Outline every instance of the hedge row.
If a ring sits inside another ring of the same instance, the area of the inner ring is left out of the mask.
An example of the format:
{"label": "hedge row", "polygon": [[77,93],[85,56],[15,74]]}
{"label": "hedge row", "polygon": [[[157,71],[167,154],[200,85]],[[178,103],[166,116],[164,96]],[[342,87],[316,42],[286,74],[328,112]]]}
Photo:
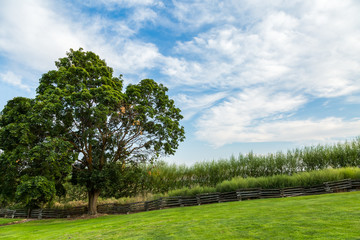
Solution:
{"label": "hedge row", "polygon": [[330,145],[321,145],[292,150],[292,151],[272,153],[265,155],[257,155],[251,152],[245,155],[240,154],[237,158],[233,156],[229,159],[225,159],[217,161],[205,162],[197,163],[190,167],[183,165],[168,164],[164,162],[157,163],[155,166],[149,166],[143,167],[143,176],[139,181],[142,186],[146,186],[146,191],[157,193],[163,193],[168,191],[185,187],[192,187],[198,185],[204,187],[214,187],[220,182],[231,179],[238,176],[243,178],[256,177],[263,177],[277,175],[291,175],[295,173],[326,169],[327,168],[355,167],[360,166],[360,137],[352,141]]}
{"label": "hedge row", "polygon": [[307,172],[296,173],[291,176],[283,174],[265,177],[250,177],[248,178],[236,177],[228,181],[228,180],[222,182],[213,187],[209,187],[197,186],[190,188],[185,187],[180,189],[170,191],[162,196],[194,196],[198,194],[218,192],[228,192],[235,191],[239,189],[255,188],[270,189],[276,189],[290,187],[307,187],[314,186],[328,182],[349,179],[360,180],[360,168],[356,167],[349,167],[347,168],[318,170]]}

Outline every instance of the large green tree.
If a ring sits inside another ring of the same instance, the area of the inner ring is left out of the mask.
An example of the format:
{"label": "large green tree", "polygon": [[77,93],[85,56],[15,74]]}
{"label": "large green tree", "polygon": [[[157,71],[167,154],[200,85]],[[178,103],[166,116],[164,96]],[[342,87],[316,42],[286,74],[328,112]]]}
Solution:
{"label": "large green tree", "polygon": [[89,206],[89,214],[96,214],[96,202],[102,188],[109,184],[108,179],[122,172],[121,170],[141,162],[153,161],[161,156],[174,154],[180,141],[184,141],[184,130],[179,122],[182,118],[179,109],[175,107],[174,102],[167,95],[167,88],[151,79],[145,79],[136,84],[130,84],[123,91],[123,80],[119,77],[114,77],[112,69],[99,56],[92,52],[86,52],[81,49],[75,51],[71,49],[65,57],[56,62],[57,69],[44,74],[40,80],[34,105],[34,109],[49,137],[58,139],[72,146],[72,152],[79,154],[73,165],[73,177],[75,182],[85,185],[88,192]]}

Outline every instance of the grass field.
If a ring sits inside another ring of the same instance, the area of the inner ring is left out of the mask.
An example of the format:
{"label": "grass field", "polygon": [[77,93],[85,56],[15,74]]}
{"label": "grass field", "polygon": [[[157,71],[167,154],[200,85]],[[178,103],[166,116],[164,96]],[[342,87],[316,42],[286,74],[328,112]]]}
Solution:
{"label": "grass field", "polygon": [[62,219],[33,221],[25,223],[5,226],[0,226],[0,239],[360,239],[360,192],[343,193],[278,199],[266,199],[206,205],[200,206],[169,209],[126,215],[115,215],[83,220],[70,220]]}
{"label": "grass field", "polygon": [[[14,219],[4,218],[0,218],[0,225],[6,224],[9,223],[19,221],[23,219]],[[1,233],[1,229],[0,231]]]}

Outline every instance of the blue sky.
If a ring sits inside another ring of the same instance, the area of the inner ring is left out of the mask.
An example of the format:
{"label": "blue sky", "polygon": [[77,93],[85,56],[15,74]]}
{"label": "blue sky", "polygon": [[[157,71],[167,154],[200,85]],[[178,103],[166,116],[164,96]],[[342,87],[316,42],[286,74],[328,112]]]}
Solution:
{"label": "blue sky", "polygon": [[333,143],[339,141],[350,140],[360,135],[360,1],[348,0],[274,0],[270,1],[248,0],[201,1],[121,0],[53,0],[3,0],[0,12],[0,109],[15,96],[34,97],[38,81],[42,74],[55,68],[54,61],[61,57],[71,48],[76,49],[80,47],[98,54],[115,70],[116,75],[123,74],[125,83],[135,83],[144,78],[151,78],[166,85],[177,106],[182,110],[187,138],[175,155],[166,160],[170,162],[190,164],[199,161],[218,159],[253,151],[260,154],[299,147],[306,145]]}

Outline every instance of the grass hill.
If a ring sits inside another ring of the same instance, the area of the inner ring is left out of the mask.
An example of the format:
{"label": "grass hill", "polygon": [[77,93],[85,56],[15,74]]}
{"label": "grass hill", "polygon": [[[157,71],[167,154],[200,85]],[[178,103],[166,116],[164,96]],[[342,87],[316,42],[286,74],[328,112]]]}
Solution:
{"label": "grass hill", "polygon": [[265,199],[249,201],[235,202],[169,209],[126,215],[110,215],[92,219],[65,220],[67,219],[38,220],[25,223],[5,226],[0,226],[0,239],[129,239],[360,239],[360,192],[350,192],[342,193],[278,199]]}

